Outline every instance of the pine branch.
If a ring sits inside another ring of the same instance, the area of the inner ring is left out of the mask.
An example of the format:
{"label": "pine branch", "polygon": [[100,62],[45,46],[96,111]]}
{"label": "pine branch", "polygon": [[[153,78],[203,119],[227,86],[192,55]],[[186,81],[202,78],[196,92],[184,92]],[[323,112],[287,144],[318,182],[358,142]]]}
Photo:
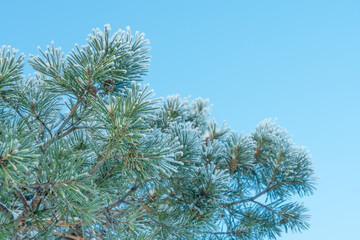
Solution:
{"label": "pine branch", "polygon": [[[98,168],[105,162],[109,155],[109,152],[111,148],[112,144],[120,135],[126,131],[128,127],[126,126],[124,127],[123,127],[121,131],[118,131],[114,137],[111,140],[109,144],[105,150],[99,154],[98,158],[94,161],[94,165],[91,171],[90,170],[90,175],[93,175],[95,172],[97,168]],[[100,159],[103,154],[105,154],[105,155],[101,161],[96,164],[96,162]]]}
{"label": "pine branch", "polygon": [[[125,201],[127,197],[131,195],[133,193],[138,189],[140,185],[140,181],[137,179],[136,178],[135,183],[133,186],[124,196],[114,203],[107,207],[106,206],[106,210],[109,210],[115,207],[116,207]],[[103,210],[99,212],[101,214],[105,212],[105,210]]]}
{"label": "pine branch", "polygon": [[77,109],[77,108],[82,101],[86,94],[86,90],[80,97],[75,104],[72,109],[69,115],[64,121],[57,131],[54,137],[51,137],[51,139],[43,144],[44,153],[50,144],[51,145],[55,140],[56,139],[58,140],[74,131],[76,129],[70,129],[64,134],[60,135],[63,129],[66,125],[71,119],[74,115]]}
{"label": "pine branch", "polygon": [[268,206],[265,205],[261,203],[254,200],[252,200],[250,201],[262,207],[276,215],[279,215],[279,213],[273,209]]}
{"label": "pine branch", "polygon": [[[310,157],[305,149],[295,146],[285,131],[270,120],[260,123],[253,132],[243,137],[231,132],[224,124],[221,128],[210,117],[210,109],[204,100],[196,100],[191,103],[185,98],[170,96],[161,103],[151,98],[151,91],[132,81],[141,79],[147,67],[147,43],[139,33],[133,37],[129,31],[119,31],[113,37],[109,36],[110,27],[106,26],[104,33],[97,29],[89,36],[88,45],[76,46],[77,50],[64,57],[61,50],[52,46],[41,52],[42,56],[33,57],[29,64],[42,74],[36,77],[37,81],[26,81],[23,90],[15,87],[22,79],[19,69],[8,67],[10,50],[0,49],[0,104],[4,104],[0,109],[0,118],[18,125],[12,128],[0,121],[0,139],[4,144],[0,157],[0,168],[4,175],[0,182],[5,199],[0,202],[0,215],[4,216],[8,227],[0,232],[7,238],[55,238],[79,240],[117,238],[188,239],[205,237],[217,239],[244,239],[275,238],[282,230],[293,229],[300,230],[308,228],[306,209],[300,204],[294,203],[286,196],[311,192],[313,181]],[[70,113],[61,114],[59,94],[75,99],[65,103]],[[31,200],[27,202],[27,191],[35,192]],[[217,230],[211,228],[220,222],[224,227]],[[239,164],[243,166],[244,174],[235,170]],[[20,92],[27,92],[25,99]],[[44,90],[51,95],[44,95]]]}
{"label": "pine branch", "polygon": [[252,197],[247,199],[241,200],[226,204],[225,205],[229,206],[238,204],[247,202],[256,200],[259,197],[267,193],[280,186],[281,186],[281,183],[276,184],[272,186],[273,182],[274,183],[276,176],[278,173],[278,169],[280,166],[282,158],[286,155],[283,152],[279,157],[278,161],[276,163],[277,165],[273,173],[270,181],[266,189]]}
{"label": "pine branch", "polygon": [[[8,104],[10,107],[12,109],[17,113],[19,117],[25,120],[25,123],[28,127],[31,132],[33,130],[29,123],[19,110],[19,109],[14,106],[9,101]],[[35,136],[34,139],[39,145],[39,142],[37,138]],[[3,102],[4,103],[5,103],[3,99],[2,98]],[[1,98],[1,93],[0,96]]]}
{"label": "pine branch", "polygon": [[202,234],[206,234],[219,235],[237,235],[243,233],[245,233],[249,230],[242,230],[240,231],[236,231],[220,232],[202,232]]}
{"label": "pine branch", "polygon": [[79,104],[82,102],[84,95],[85,97],[85,92],[77,101],[73,107],[69,115],[64,121],[62,125],[61,125],[57,131],[57,134],[55,135],[59,135],[63,129],[73,116],[75,113]]}
{"label": "pine branch", "polygon": [[228,206],[230,206],[238,204],[245,203],[251,201],[252,201],[267,193],[280,186],[280,184],[276,185],[270,187],[270,184],[267,188],[261,192],[250,198],[245,199],[229,203],[223,205]]}
{"label": "pine branch", "polygon": [[72,124],[68,127],[62,130],[66,131],[71,128],[74,127],[75,127],[79,124],[80,124],[84,117],[88,115],[91,111],[91,108],[88,112],[86,111],[88,107],[88,101],[85,101],[85,104],[82,115],[78,118],[76,122],[72,122]]}
{"label": "pine branch", "polygon": [[32,100],[31,103],[31,108],[34,115],[35,115],[35,119],[39,121],[41,124],[48,132],[51,137],[52,139],[53,137],[53,136],[50,130],[46,125],[40,118],[37,114],[36,115],[34,104]]}

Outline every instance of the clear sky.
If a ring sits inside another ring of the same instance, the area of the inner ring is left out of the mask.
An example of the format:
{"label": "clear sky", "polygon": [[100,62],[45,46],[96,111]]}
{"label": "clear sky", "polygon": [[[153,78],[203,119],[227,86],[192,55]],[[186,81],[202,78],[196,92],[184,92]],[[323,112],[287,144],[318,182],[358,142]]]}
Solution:
{"label": "clear sky", "polygon": [[134,30],[145,32],[151,43],[151,71],[145,79],[160,97],[176,93],[185,96],[209,98],[213,105],[212,116],[219,122],[225,121],[234,129],[248,133],[264,118],[278,118],[278,123],[287,129],[297,144],[307,146],[312,154],[316,173],[319,178],[316,194],[305,199],[311,215],[311,229],[302,233],[286,234],[279,239],[288,240],[356,240],[360,239],[358,232],[360,225],[360,160],[359,156],[360,144],[360,1],[344,0],[325,0],[279,1],[275,0],[193,1],[105,1],[4,1],[0,2],[0,45],[10,45],[27,54],[38,54],[37,46],[46,47],[52,40],[66,52],[73,48],[75,43],[84,44],[91,29],[109,23],[114,31],[129,26]]}

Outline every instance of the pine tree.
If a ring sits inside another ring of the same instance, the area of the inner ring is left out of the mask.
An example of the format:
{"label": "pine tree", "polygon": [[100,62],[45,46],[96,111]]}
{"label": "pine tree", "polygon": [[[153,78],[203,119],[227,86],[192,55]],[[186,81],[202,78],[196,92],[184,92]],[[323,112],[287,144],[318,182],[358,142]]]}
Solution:
{"label": "pine tree", "polygon": [[307,208],[292,199],[313,193],[315,181],[309,153],[306,149],[295,145],[284,129],[271,120],[264,120],[250,133],[246,135],[236,133],[224,124],[220,126],[211,118],[208,101],[200,98],[190,101],[177,95],[161,99],[154,98],[153,92],[140,82],[148,70],[149,58],[148,40],[137,31],[133,37],[129,29],[110,35],[110,27],[106,25],[103,31],[96,29],[89,36],[87,45],[77,46],[67,56],[52,43],[46,50],[40,50],[41,56],[30,56],[29,63],[36,72],[34,77],[23,77],[24,56],[5,46],[0,50],[0,217],[0,239],[275,239],[284,231],[300,231],[309,228]]}

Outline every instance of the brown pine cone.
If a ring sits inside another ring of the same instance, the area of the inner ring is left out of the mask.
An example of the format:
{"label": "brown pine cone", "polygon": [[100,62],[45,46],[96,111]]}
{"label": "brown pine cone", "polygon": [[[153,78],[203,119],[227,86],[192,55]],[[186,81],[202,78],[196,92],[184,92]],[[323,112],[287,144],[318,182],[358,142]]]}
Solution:
{"label": "brown pine cone", "polygon": [[237,158],[233,158],[230,162],[229,164],[230,172],[231,173],[233,173],[236,169],[238,164],[238,160]]}
{"label": "brown pine cone", "polygon": [[92,96],[96,97],[98,91],[97,87],[94,86],[90,86],[89,92]]}
{"label": "brown pine cone", "polygon": [[103,84],[104,91],[107,93],[112,92],[113,90],[114,81],[112,80],[106,80]]}

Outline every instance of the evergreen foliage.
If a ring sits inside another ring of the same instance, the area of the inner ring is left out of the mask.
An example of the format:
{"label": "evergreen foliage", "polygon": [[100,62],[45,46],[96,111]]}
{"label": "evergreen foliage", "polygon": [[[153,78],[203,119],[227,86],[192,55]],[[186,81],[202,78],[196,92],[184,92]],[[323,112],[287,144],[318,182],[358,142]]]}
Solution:
{"label": "evergreen foliage", "polygon": [[284,231],[300,231],[309,228],[307,208],[292,199],[313,193],[315,183],[309,153],[305,148],[294,145],[286,131],[271,120],[263,120],[254,131],[246,135],[239,134],[224,125],[220,126],[211,118],[208,101],[200,98],[190,101],[176,95],[161,99],[155,99],[151,90],[139,82],[149,69],[148,43],[143,34],[120,31],[111,36],[109,26],[105,26],[104,32],[97,29],[89,36],[87,45],[78,47],[66,56],[52,44],[45,50],[40,50],[41,56],[30,56],[29,64],[37,71],[35,77],[23,78],[24,55],[19,55],[8,47],[3,47],[0,52],[0,239],[275,239]]}

